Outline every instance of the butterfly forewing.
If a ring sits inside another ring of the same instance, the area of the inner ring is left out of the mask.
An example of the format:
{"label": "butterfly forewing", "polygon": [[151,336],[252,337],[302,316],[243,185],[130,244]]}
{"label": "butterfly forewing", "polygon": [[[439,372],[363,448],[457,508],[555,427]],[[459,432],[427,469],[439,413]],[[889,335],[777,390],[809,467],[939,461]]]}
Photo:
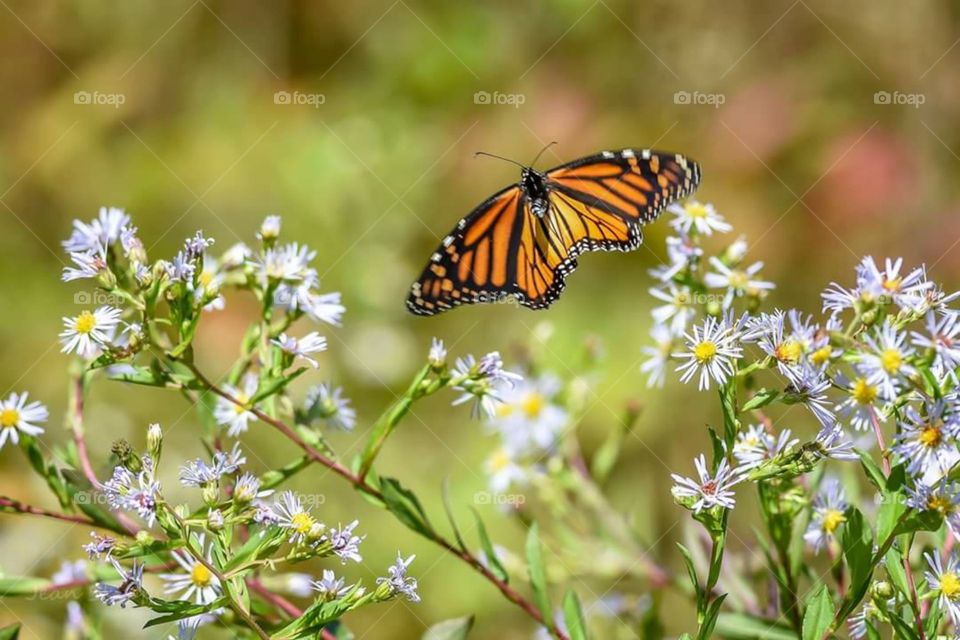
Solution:
{"label": "butterfly forewing", "polygon": [[556,167],[545,173],[549,204],[542,217],[532,213],[528,196],[519,185],[501,191],[476,208],[443,240],[411,291],[406,304],[413,313],[431,315],[465,303],[501,301],[511,295],[521,304],[533,309],[546,308],[563,292],[565,277],[577,267],[577,256],[587,251],[629,251],[638,247],[642,239],[641,226],[654,220],[669,203],[692,194],[699,182],[699,166],[681,155],[645,150],[626,149],[619,152],[604,152]]}

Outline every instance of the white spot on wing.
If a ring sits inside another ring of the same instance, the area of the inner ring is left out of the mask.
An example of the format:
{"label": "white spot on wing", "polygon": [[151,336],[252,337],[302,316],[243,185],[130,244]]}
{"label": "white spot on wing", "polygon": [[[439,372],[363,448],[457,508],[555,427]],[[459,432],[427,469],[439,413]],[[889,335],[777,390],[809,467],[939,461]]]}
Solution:
{"label": "white spot on wing", "polygon": [[644,159],[645,160],[650,159],[651,155],[651,151],[648,149],[643,149],[641,155],[643,160]]}
{"label": "white spot on wing", "polygon": [[631,149],[624,149],[621,153],[622,157],[626,158],[630,158],[635,157],[635,152]]}

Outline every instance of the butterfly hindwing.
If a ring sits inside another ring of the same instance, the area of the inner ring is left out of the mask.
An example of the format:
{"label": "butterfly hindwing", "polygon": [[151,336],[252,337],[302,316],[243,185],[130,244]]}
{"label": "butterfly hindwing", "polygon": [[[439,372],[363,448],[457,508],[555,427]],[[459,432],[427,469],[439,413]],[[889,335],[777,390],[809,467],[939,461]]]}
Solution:
{"label": "butterfly hindwing", "polygon": [[548,203],[541,217],[532,212],[529,194],[519,185],[501,191],[472,211],[444,240],[413,287],[407,303],[412,313],[431,315],[464,303],[499,301],[511,294],[519,303],[533,309],[548,308],[563,291],[565,278],[577,267],[577,257],[586,251],[629,251],[637,248],[642,240],[641,226],[654,220],[669,203],[692,194],[699,182],[699,165],[681,155],[647,150],[624,149],[618,152],[604,152],[562,165],[543,173]]}

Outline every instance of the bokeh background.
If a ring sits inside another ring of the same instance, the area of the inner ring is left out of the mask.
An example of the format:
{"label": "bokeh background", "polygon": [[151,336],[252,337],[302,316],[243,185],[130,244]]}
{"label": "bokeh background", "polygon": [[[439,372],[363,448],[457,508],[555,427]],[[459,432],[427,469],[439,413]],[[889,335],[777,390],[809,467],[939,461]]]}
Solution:
{"label": "bokeh background", "polygon": [[[645,410],[611,483],[613,502],[640,515],[636,524],[661,563],[678,567],[674,546],[683,514],[669,500],[669,468],[687,471],[691,455],[707,446],[703,424],[716,420],[711,403],[691,402],[697,391],[671,381],[663,391],[648,392],[638,371],[651,309],[646,271],[664,256],[665,223],[647,229],[645,248],[632,253],[585,256],[562,299],[546,314],[503,306],[466,308],[430,320],[409,316],[402,305],[407,289],[436,243],[458,218],[494,190],[518,177],[516,167],[472,154],[481,149],[526,162],[548,141],[558,141],[541,162],[545,167],[605,148],[649,146],[686,153],[703,164],[701,199],[711,201],[750,241],[750,258],[765,260],[777,303],[817,309],[819,291],[830,279],[849,279],[859,255],[901,255],[947,285],[958,285],[960,105],[960,9],[955,2],[825,1],[634,2],[622,0],[522,2],[335,2],[172,0],[159,3],[0,1],[0,211],[1,389],[28,390],[52,409],[46,440],[61,441],[67,362],[56,346],[61,316],[76,313],[75,288],[58,282],[64,256],[58,247],[74,218],[90,219],[103,204],[131,212],[153,258],[168,256],[197,228],[218,239],[221,249],[252,236],[266,213],[283,214],[285,236],[316,246],[324,290],[342,290],[348,310],[345,327],[327,332],[332,346],[311,382],[329,378],[342,382],[360,414],[358,433],[334,437],[335,446],[348,452],[422,361],[431,336],[443,337],[456,353],[512,350],[547,320],[555,330],[546,355],[561,374],[590,338],[608,345],[599,395],[583,426],[585,449],[593,449],[629,399],[641,400]],[[423,604],[384,605],[349,617],[360,638],[417,638],[429,622],[476,612],[478,639],[530,637],[531,624],[479,577],[413,536],[329,477],[315,471],[297,479],[296,488],[324,494],[323,519],[361,522],[367,566],[385,568],[399,548],[416,553]],[[481,428],[441,395],[422,404],[391,442],[381,464],[410,483],[436,511],[442,478],[450,477],[454,503],[467,506],[485,485],[481,465],[492,444]],[[94,463],[105,463],[109,443],[118,436],[141,442],[146,424],[159,421],[168,431],[167,456],[199,455],[195,417],[170,393],[101,384],[93,389],[88,416]],[[64,558],[79,557],[86,530],[3,514],[0,518],[0,569],[9,574],[50,575]],[[207,320],[201,339],[208,369],[226,365],[252,309],[246,301],[230,299],[226,310]],[[24,620],[24,638],[56,638],[63,621],[63,601],[6,601],[0,607],[0,624]],[[51,502],[14,447],[0,450],[0,491],[48,507]],[[259,468],[291,459],[295,450],[254,427],[249,437]],[[481,505],[496,540],[517,548],[524,528]],[[114,637],[161,637],[137,630],[138,612],[110,612]],[[347,575],[371,579],[370,569],[347,569]],[[681,613],[667,627],[685,627]]]}

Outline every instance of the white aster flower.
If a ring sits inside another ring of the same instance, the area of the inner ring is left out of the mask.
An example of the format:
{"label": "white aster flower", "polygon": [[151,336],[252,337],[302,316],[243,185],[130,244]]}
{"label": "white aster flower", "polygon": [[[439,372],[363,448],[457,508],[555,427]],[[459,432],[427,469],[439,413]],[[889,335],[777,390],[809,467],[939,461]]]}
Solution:
{"label": "white aster flower", "polygon": [[359,520],[354,520],[348,525],[330,529],[323,537],[320,542],[329,542],[333,553],[341,559],[342,563],[346,564],[347,560],[351,560],[358,563],[362,561],[362,557],[359,551],[359,547],[366,536],[357,536],[353,534],[354,529],[359,525]]}
{"label": "white aster flower", "polygon": [[672,283],[667,283],[663,286],[649,289],[650,295],[666,303],[653,309],[651,314],[656,324],[663,325],[669,324],[671,331],[676,334],[680,334],[685,331],[689,323],[696,317],[697,311],[694,295],[687,286],[678,286]]}
{"label": "white aster flower", "polygon": [[838,410],[844,417],[848,418],[855,429],[859,431],[867,431],[873,428],[873,418],[880,422],[885,421],[886,417],[878,403],[880,392],[879,386],[871,381],[865,376],[859,376],[850,381],[842,377],[837,380],[846,387],[848,396],[838,406]]}
{"label": "white aster flower", "polygon": [[[330,602],[346,595],[352,591],[355,585],[346,585],[345,578],[337,578],[333,571],[324,569],[322,573],[322,579],[310,582],[310,588],[319,594],[319,599],[326,602]],[[359,591],[361,595],[363,591],[361,588]]]}
{"label": "white aster flower", "polygon": [[108,606],[119,605],[122,609],[137,596],[143,589],[143,565],[134,560],[131,569],[128,571],[111,556],[110,561],[119,576],[122,580],[120,585],[116,586],[101,582],[97,583],[94,587],[94,594],[97,599]]}
{"label": "white aster flower", "polygon": [[705,508],[721,507],[729,510],[735,507],[735,495],[731,488],[743,479],[739,471],[730,467],[726,459],[722,459],[715,474],[711,474],[707,467],[705,457],[701,454],[694,460],[699,480],[695,480],[675,474],[670,474],[676,484],[672,489],[673,496],[680,498],[695,498],[696,500],[690,507],[696,514]]}
{"label": "white aster flower", "polygon": [[136,474],[123,465],[115,467],[111,478],[103,483],[103,489],[106,494],[108,502],[113,510],[128,510],[136,512],[146,522],[149,527],[153,527],[157,514],[157,500],[160,490],[160,485],[155,479],[152,459],[145,454],[141,459],[142,470]]}
{"label": "white aster flower", "polygon": [[815,442],[819,447],[819,454],[825,457],[840,460],[858,460],[859,457],[855,451],[853,442],[846,438],[846,435],[840,423],[833,425],[824,425],[820,430],[815,438]]}
{"label": "white aster flower", "polygon": [[289,336],[285,333],[281,333],[276,339],[271,340],[272,344],[278,347],[285,353],[295,358],[302,358],[316,368],[318,363],[310,354],[324,351],[327,347],[327,340],[317,332],[311,332],[300,338]]}
{"label": "white aster flower", "polygon": [[435,369],[439,369],[445,366],[448,353],[443,341],[439,338],[433,337],[431,342],[431,346],[428,355],[428,363]]}
{"label": "white aster flower", "polygon": [[122,231],[130,222],[130,217],[121,209],[110,207],[101,207],[97,218],[86,224],[76,219],[73,223],[74,228],[71,237],[61,244],[68,253],[80,253],[88,251],[97,251],[102,247],[110,245],[120,240]]}
{"label": "white aster flower", "polygon": [[97,250],[70,253],[69,257],[75,266],[73,267],[64,267],[61,279],[65,282],[75,281],[73,280],[96,278],[102,272],[107,270],[106,247],[102,247]]}
{"label": "white aster flower", "polygon": [[913,509],[935,511],[943,517],[954,536],[960,535],[960,487],[955,483],[943,478],[938,482],[932,485],[920,482],[907,489],[908,496],[907,505]]}
{"label": "white aster flower", "polygon": [[261,241],[275,240],[280,234],[282,223],[282,218],[278,215],[268,215],[262,223],[257,236]]}
{"label": "white aster flower", "polygon": [[63,321],[65,329],[59,335],[64,353],[76,353],[82,357],[90,359],[98,354],[101,349],[109,346],[121,317],[122,311],[113,307],[104,305],[92,312],[84,311],[72,318],[64,316]]}
{"label": "white aster flower", "polygon": [[735,297],[746,295],[759,295],[760,292],[774,289],[775,285],[771,282],[755,279],[756,274],[763,268],[763,263],[758,261],[743,269],[729,267],[716,257],[711,257],[709,263],[716,271],[706,273],[703,280],[707,286],[713,288],[723,288],[727,290],[724,299],[724,307],[728,308],[732,303]]}
{"label": "white aster flower", "polygon": [[537,378],[527,378],[508,388],[503,389],[499,395],[500,402],[491,421],[492,426],[518,451],[539,450],[544,451],[551,450],[555,445],[569,419],[567,412],[554,401],[562,386],[561,382],[553,376],[544,375]]}
{"label": "white aster flower", "polygon": [[356,423],[356,410],[350,406],[351,400],[344,396],[342,387],[335,387],[328,381],[312,388],[307,392],[305,402],[305,409],[311,416],[325,420],[329,426],[344,431],[352,431]]}
{"label": "white aster flower", "polygon": [[799,441],[791,437],[790,429],[785,429],[776,437],[765,429],[763,425],[752,425],[745,431],[740,432],[733,447],[732,452],[741,467],[746,470],[754,468],[766,461],[773,458],[782,452],[797,445]]}
{"label": "white aster flower", "polygon": [[722,386],[734,372],[734,362],[740,358],[742,353],[737,332],[725,321],[711,316],[706,318],[702,324],[693,326],[693,332],[685,335],[687,349],[683,352],[673,353],[673,357],[686,361],[675,370],[682,372],[681,381],[687,383],[699,370],[699,390],[709,389],[711,379]]}
{"label": "white aster flower", "polygon": [[18,394],[13,392],[6,400],[0,400],[0,450],[9,439],[14,445],[19,444],[20,433],[32,436],[38,436],[45,431],[39,424],[47,421],[49,413],[46,407],[38,401],[28,402],[28,392]]}
{"label": "white aster flower", "polygon": [[479,360],[470,355],[457,359],[454,369],[454,377],[461,379],[453,388],[463,393],[452,404],[456,406],[473,400],[472,415],[477,418],[482,415],[489,418],[495,416],[497,405],[500,401],[499,391],[513,386],[523,378],[518,374],[508,371],[504,367],[499,352],[494,351],[487,354]]}
{"label": "white aster flower", "polygon": [[937,594],[942,609],[947,611],[954,625],[960,625],[960,571],[958,571],[958,559],[955,553],[951,552],[948,557],[946,563],[942,561],[939,552],[929,552],[924,555],[931,570],[924,573],[929,588]]}
{"label": "white aster flower", "polygon": [[813,512],[811,520],[803,536],[806,543],[818,552],[827,544],[834,540],[837,529],[845,522],[846,518],[844,514],[848,506],[842,486],[836,478],[827,477],[822,482],[818,493],[813,502]]}
{"label": "white aster flower", "polygon": [[385,585],[391,595],[401,595],[407,598],[411,602],[415,603],[420,602],[420,598],[417,592],[418,584],[416,579],[406,575],[407,569],[415,558],[415,554],[410,556],[404,560],[398,550],[397,561],[388,568],[388,577],[379,577],[376,581],[378,585]]}
{"label": "white aster flower", "polygon": [[278,501],[273,506],[273,511],[275,515],[277,524],[290,531],[289,542],[296,544],[304,543],[310,538],[318,537],[323,530],[323,525],[315,520],[308,509],[303,506],[299,498],[292,491],[285,491],[280,494]]}
{"label": "white aster flower", "polygon": [[900,424],[900,431],[895,437],[895,443],[891,448],[907,465],[907,472],[916,475],[925,475],[929,472],[939,475],[945,473],[957,459],[957,436],[960,429],[957,418],[949,413],[945,404],[941,402],[926,403],[923,415],[911,406],[906,407],[905,418]]}
{"label": "white aster flower", "polygon": [[897,330],[892,321],[888,318],[878,332],[878,336],[866,335],[864,339],[870,349],[859,356],[859,367],[867,376],[869,380],[880,388],[882,397],[888,400],[894,400],[898,395],[904,376],[912,375],[917,372],[907,361],[914,353],[913,348],[906,344],[907,335]]}
{"label": "white aster flower", "polygon": [[72,583],[79,582],[85,583],[88,578],[87,573],[87,561],[81,559],[74,561],[63,561],[58,571],[51,576],[51,584],[61,586],[68,585]]}
{"label": "white aster flower", "polygon": [[227,427],[229,436],[235,437],[247,430],[250,422],[255,422],[258,418],[248,407],[250,401],[256,394],[259,382],[256,374],[248,373],[244,377],[240,388],[227,384],[223,386],[225,392],[239,402],[235,403],[223,397],[218,397],[213,416],[219,425]]}
{"label": "white aster flower", "polygon": [[650,333],[654,343],[653,345],[642,347],[642,352],[649,357],[640,365],[640,371],[648,376],[647,384],[648,388],[657,387],[664,387],[666,372],[672,352],[678,347],[678,339],[665,325],[653,325]]}
{"label": "white aster flower", "polygon": [[732,227],[715,209],[712,204],[705,204],[692,200],[681,205],[677,203],[670,205],[666,210],[675,216],[670,222],[671,226],[678,231],[687,234],[693,232],[710,236],[715,231],[723,233],[730,231]]}
{"label": "white aster flower", "polygon": [[650,275],[662,282],[668,282],[685,270],[703,255],[703,250],[691,241],[688,236],[682,234],[678,236],[671,236],[666,238],[666,247],[669,263],[650,270]]}
{"label": "white aster flower", "polygon": [[488,485],[492,493],[499,494],[507,492],[511,487],[525,485],[530,475],[528,470],[518,462],[509,447],[502,446],[494,450],[484,463],[484,469],[489,478]]}
{"label": "white aster flower", "polygon": [[960,314],[954,311],[940,312],[929,311],[926,315],[925,321],[927,334],[911,331],[913,345],[920,349],[930,351],[934,353],[933,370],[938,376],[953,375],[954,371],[960,364]]}
{"label": "white aster flower", "polygon": [[[217,599],[222,591],[219,579],[207,566],[185,550],[174,550],[170,554],[182,570],[181,572],[160,574],[159,576],[165,583],[165,593],[170,594],[179,594],[179,600],[189,600],[193,599],[196,604],[204,605],[209,604]],[[200,549],[199,552],[209,564],[213,565],[213,544],[205,545],[205,537],[202,533],[195,536],[194,545]]]}
{"label": "white aster flower", "polygon": [[868,256],[863,258],[857,269],[859,289],[862,293],[882,302],[889,300],[901,308],[913,310],[925,300],[925,292],[933,287],[933,283],[926,280],[925,270],[921,267],[915,269],[904,275],[900,273],[903,262],[902,257],[895,260],[886,258],[882,270],[872,257]]}

